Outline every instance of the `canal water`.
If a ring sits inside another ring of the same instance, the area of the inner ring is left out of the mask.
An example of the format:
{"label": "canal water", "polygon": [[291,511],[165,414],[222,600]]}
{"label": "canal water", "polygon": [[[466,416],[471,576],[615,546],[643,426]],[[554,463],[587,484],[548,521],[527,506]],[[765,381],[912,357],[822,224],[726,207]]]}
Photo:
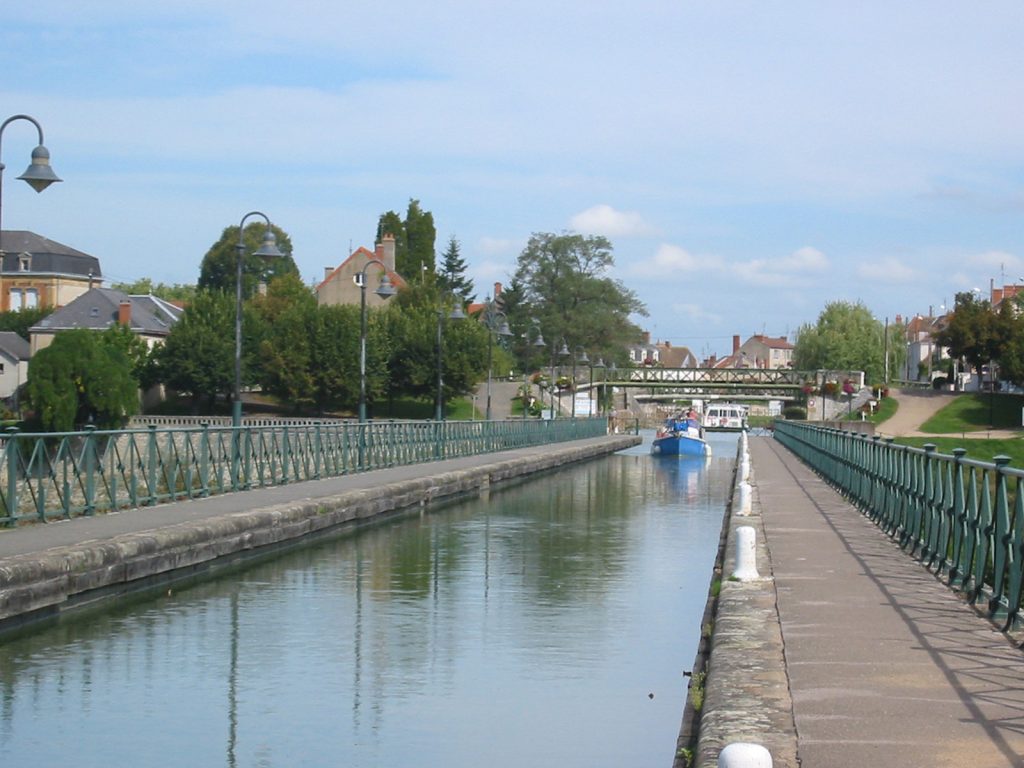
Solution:
{"label": "canal water", "polygon": [[653,459],[644,446],[468,500],[334,537],[206,581],[4,641],[0,649],[0,764],[12,766],[425,766],[466,767],[671,766],[697,640],[734,465],[735,436],[715,435],[711,460]]}

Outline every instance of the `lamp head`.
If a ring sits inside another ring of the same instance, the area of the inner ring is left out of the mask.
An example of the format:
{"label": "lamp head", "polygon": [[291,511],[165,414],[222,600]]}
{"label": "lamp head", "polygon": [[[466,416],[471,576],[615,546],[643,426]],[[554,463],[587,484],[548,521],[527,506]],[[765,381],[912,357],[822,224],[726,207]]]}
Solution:
{"label": "lamp head", "polygon": [[578,362],[583,363],[589,363],[589,358],[585,349],[581,353],[581,354],[578,358]]}
{"label": "lamp head", "polygon": [[385,271],[381,276],[380,283],[375,292],[378,296],[385,300],[396,294],[397,292],[388,275]]}
{"label": "lamp head", "polygon": [[37,193],[41,192],[53,183],[63,181],[54,172],[50,164],[50,153],[41,143],[31,152],[31,165],[18,178],[27,182]]}
{"label": "lamp head", "polygon": [[567,346],[567,343],[563,340],[562,345],[558,352],[559,355],[564,357],[570,355],[570,352]]}
{"label": "lamp head", "polygon": [[264,233],[262,246],[253,255],[268,258],[280,258],[286,255],[276,246],[276,237],[268,225]]}

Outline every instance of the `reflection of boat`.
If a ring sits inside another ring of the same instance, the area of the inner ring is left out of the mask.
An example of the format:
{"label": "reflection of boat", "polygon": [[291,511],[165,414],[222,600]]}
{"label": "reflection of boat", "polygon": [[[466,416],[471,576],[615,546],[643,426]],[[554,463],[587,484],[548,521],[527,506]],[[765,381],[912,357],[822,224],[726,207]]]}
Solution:
{"label": "reflection of boat", "polygon": [[747,408],[742,405],[731,403],[714,403],[709,405],[705,411],[703,423],[706,431],[740,431],[747,428]]}
{"label": "reflection of boat", "polygon": [[689,418],[681,416],[666,420],[665,424],[657,430],[651,446],[651,455],[668,456],[710,456],[711,452],[710,447],[703,439],[703,430],[694,415]]}
{"label": "reflection of boat", "polygon": [[653,462],[658,477],[670,488],[677,492],[681,498],[692,501],[698,498],[705,481],[703,476],[712,461],[711,457],[702,457],[684,456],[675,461],[659,461]]}

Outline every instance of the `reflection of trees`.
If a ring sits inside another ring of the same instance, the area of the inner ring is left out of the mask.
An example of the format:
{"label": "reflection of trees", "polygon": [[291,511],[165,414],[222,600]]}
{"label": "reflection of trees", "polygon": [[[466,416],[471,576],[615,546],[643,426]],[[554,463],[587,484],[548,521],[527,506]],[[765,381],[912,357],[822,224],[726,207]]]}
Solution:
{"label": "reflection of trees", "polygon": [[[245,764],[252,756],[251,733],[266,723],[267,711],[296,701],[292,683],[308,685],[308,669],[315,664],[317,688],[309,706],[345,717],[363,742],[373,742],[394,702],[454,684],[468,645],[486,631],[488,645],[514,646],[531,653],[560,631],[553,644],[569,653],[579,645],[569,632],[602,633],[602,621],[634,559],[645,556],[637,529],[651,524],[645,505],[678,503],[678,479],[645,456],[614,456],[545,475],[530,482],[492,490],[489,499],[476,498],[380,523],[221,573],[224,577],[161,593],[19,638],[6,636],[0,656],[0,740],[44,706],[52,722],[94,723],[93,715],[123,717],[117,728],[149,728],[153,721],[132,710],[133,702],[143,701],[157,709],[180,703],[137,698],[188,689],[203,717],[221,720],[220,745],[230,764]],[[119,713],[97,712],[104,702],[120,696]],[[278,694],[283,702],[262,703]]]}

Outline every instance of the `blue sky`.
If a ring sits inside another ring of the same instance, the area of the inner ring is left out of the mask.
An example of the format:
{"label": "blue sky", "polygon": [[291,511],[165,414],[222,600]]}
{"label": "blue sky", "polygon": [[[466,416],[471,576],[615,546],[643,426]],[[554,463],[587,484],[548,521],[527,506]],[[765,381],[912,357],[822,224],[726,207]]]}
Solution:
{"label": "blue sky", "polygon": [[604,234],[614,243],[616,277],[640,296],[651,314],[636,321],[656,337],[704,354],[728,352],[733,334],[791,334],[833,300],[863,301],[880,319],[937,311],[960,291],[1024,281],[1024,7],[1018,2],[727,2],[559,0],[390,2],[304,0],[143,3],[126,0],[38,0],[0,7],[0,119],[25,112],[42,122],[55,171],[66,181],[38,195],[18,180],[37,137],[30,123],[12,123],[3,134],[3,228],[32,230],[99,257],[108,281],[195,282],[205,250],[248,211],[261,210],[290,234],[303,279],[312,283],[359,245],[371,246],[379,214],[416,198],[435,216],[440,251],[451,234],[459,240],[480,297],[509,276],[531,232]]}

